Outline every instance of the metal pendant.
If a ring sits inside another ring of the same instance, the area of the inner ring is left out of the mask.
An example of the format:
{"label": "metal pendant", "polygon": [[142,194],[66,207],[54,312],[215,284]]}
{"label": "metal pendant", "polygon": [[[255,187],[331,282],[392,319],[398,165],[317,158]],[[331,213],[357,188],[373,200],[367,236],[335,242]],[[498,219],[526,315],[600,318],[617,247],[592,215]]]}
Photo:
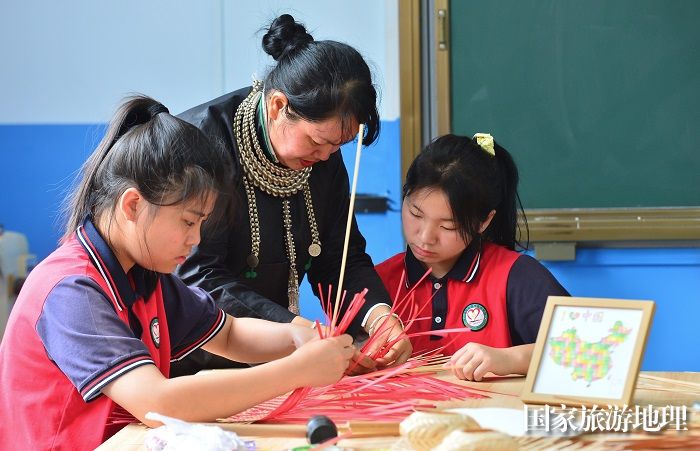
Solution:
{"label": "metal pendant", "polygon": [[258,257],[254,254],[251,254],[247,257],[246,262],[250,268],[255,268],[259,265],[259,261]]}
{"label": "metal pendant", "polygon": [[316,257],[320,255],[321,253],[321,247],[318,243],[313,243],[309,246],[308,251],[309,255],[313,256],[311,257]]}
{"label": "metal pendant", "polygon": [[300,311],[299,304],[299,296],[298,275],[295,266],[292,264],[290,267],[288,283],[288,299],[289,301],[288,310],[295,315],[299,315]]}

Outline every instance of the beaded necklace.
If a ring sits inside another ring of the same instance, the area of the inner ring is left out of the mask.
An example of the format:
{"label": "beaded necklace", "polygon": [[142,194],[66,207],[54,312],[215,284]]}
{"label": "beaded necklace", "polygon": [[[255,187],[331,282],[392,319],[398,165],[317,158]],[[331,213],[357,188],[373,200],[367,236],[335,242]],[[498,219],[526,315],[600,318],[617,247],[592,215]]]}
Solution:
{"label": "beaded necklace", "polygon": [[[251,233],[251,253],[246,260],[249,267],[246,277],[254,278],[258,275],[255,270],[259,263],[260,241],[260,226],[255,193],[256,188],[270,195],[282,198],[283,222],[285,233],[286,251],[290,266],[288,284],[289,311],[299,315],[299,298],[298,275],[296,264],[296,253],[292,231],[292,223],[289,198],[301,190],[303,195],[312,237],[312,242],[307,251],[312,258],[321,254],[321,244],[308,181],[312,168],[308,167],[297,171],[274,164],[265,154],[257,137],[255,120],[256,108],[262,95],[263,82],[256,80],[250,93],[238,107],[234,116],[233,127],[240,161],[244,174],[243,181],[247,199]],[[267,126],[263,121],[262,126]],[[274,149],[268,149],[273,153]]]}

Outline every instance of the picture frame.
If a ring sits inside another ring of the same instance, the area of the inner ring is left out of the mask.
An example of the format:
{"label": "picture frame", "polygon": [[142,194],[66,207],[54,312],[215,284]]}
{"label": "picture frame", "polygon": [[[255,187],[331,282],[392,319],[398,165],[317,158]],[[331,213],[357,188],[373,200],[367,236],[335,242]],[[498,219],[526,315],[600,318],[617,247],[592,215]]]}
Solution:
{"label": "picture frame", "polygon": [[620,406],[630,405],[632,398],[655,307],[654,301],[575,297],[551,296],[547,300],[521,398],[523,402],[532,404]]}

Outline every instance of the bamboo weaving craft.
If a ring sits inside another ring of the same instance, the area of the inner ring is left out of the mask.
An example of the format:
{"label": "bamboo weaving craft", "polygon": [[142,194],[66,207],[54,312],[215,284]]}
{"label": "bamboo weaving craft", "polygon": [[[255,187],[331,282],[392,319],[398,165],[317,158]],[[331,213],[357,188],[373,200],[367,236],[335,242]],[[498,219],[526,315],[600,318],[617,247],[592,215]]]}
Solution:
{"label": "bamboo weaving craft", "polygon": [[[346,376],[335,384],[325,387],[297,389],[288,395],[276,398],[220,421],[226,422],[305,423],[311,415],[327,415],[337,424],[355,421],[382,421],[401,420],[417,409],[433,409],[437,402],[469,398],[483,398],[488,396],[478,391],[434,377],[446,359],[433,354],[415,356],[402,365],[359,376]],[[352,320],[364,303],[365,290],[355,296],[337,325],[331,321],[328,328],[317,327],[321,338],[340,335],[345,332]],[[385,354],[391,346],[391,342],[376,350],[370,357],[375,359]],[[321,300],[326,309],[328,317],[332,319],[333,309],[321,294]],[[371,337],[362,348],[364,352],[373,345]],[[381,325],[374,337],[382,334]],[[329,287],[327,300],[333,290]]]}

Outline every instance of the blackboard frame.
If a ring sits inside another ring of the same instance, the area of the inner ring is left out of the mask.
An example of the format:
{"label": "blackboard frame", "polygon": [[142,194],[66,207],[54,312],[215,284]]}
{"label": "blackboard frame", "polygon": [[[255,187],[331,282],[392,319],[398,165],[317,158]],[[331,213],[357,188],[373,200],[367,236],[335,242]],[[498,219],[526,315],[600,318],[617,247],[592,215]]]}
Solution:
{"label": "blackboard frame", "polygon": [[668,207],[664,208],[621,208],[599,209],[526,209],[525,214],[528,221],[530,243],[547,242],[586,242],[591,243],[605,241],[641,241],[674,240],[684,241],[700,239],[700,208]]}

